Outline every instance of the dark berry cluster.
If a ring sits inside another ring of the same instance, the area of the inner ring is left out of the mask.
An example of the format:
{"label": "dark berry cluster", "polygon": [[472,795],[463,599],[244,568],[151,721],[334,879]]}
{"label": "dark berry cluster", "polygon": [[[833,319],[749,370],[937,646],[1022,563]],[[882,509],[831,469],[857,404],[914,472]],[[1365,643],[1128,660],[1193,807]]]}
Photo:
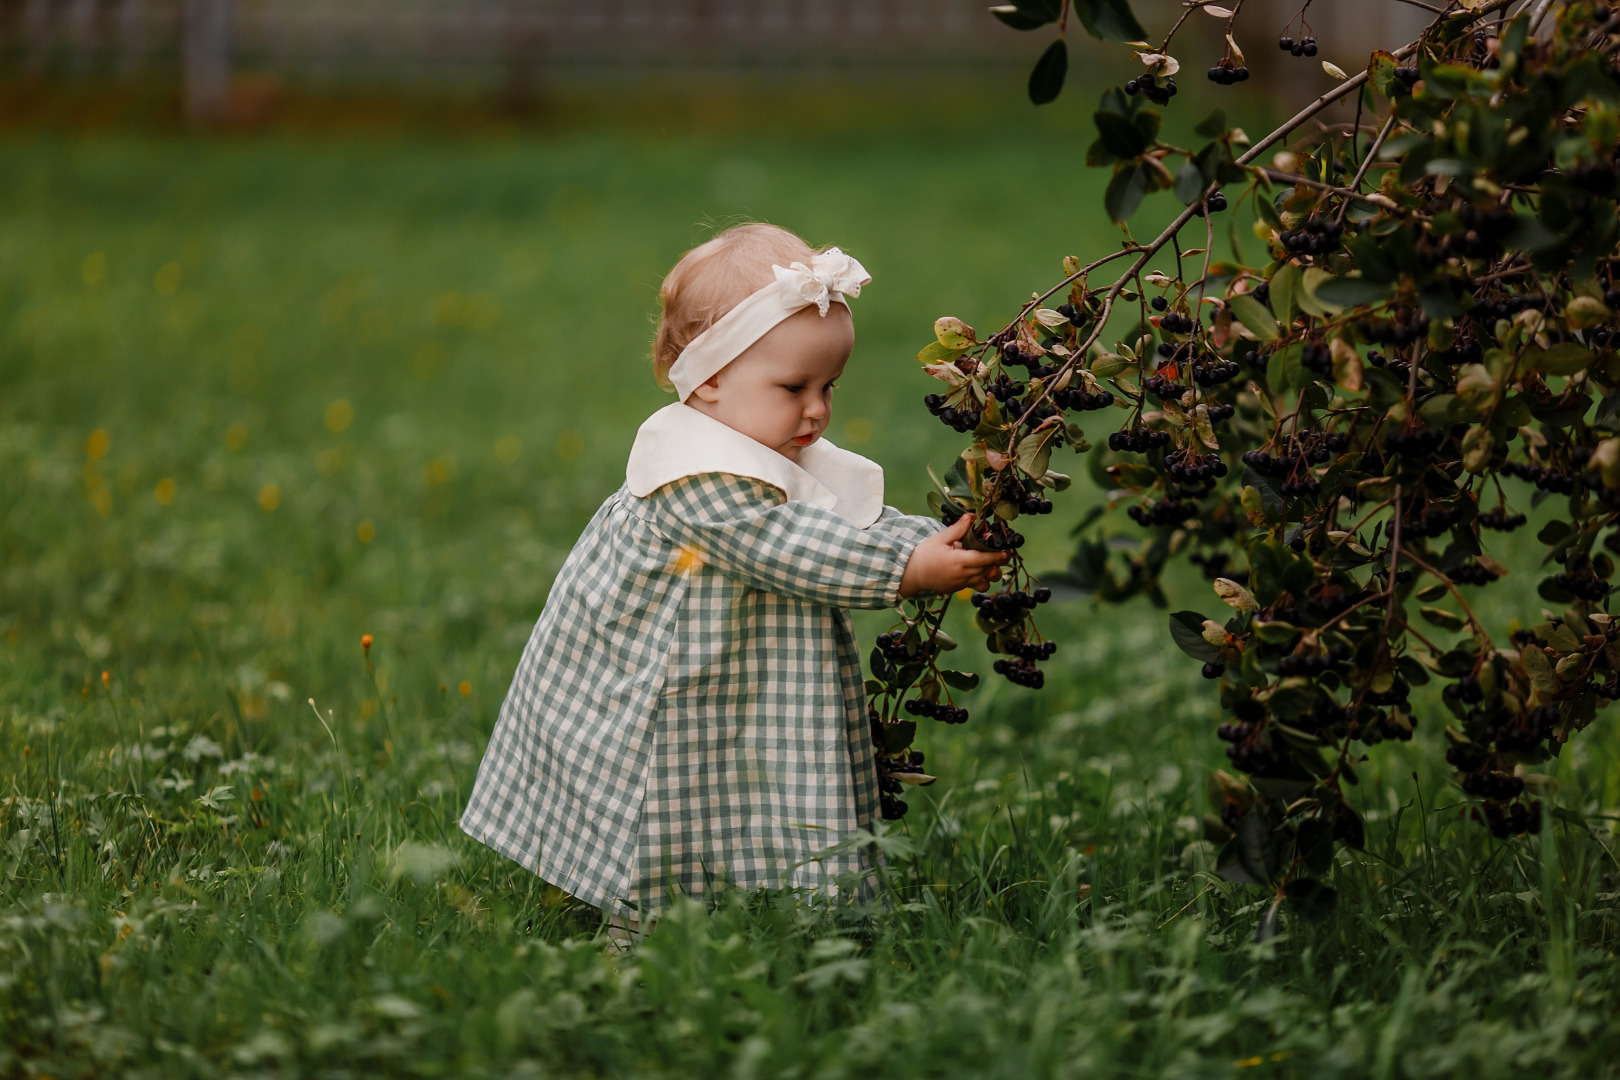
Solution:
{"label": "dark berry cluster", "polygon": [[1194,365],[1192,373],[1195,382],[1206,387],[1222,384],[1238,376],[1242,368],[1235,362],[1212,355],[1201,362]]}
{"label": "dark berry cluster", "polygon": [[1207,409],[1208,417],[1212,423],[1217,423],[1231,418],[1235,414],[1236,406],[1228,403],[1208,404]]}
{"label": "dark berry cluster", "polygon": [[1441,536],[1458,522],[1462,516],[1461,508],[1432,503],[1422,507],[1414,505],[1408,508],[1404,516],[1402,526],[1405,537],[1415,539]]}
{"label": "dark berry cluster", "polygon": [[1493,835],[1500,839],[1525,833],[1538,834],[1541,827],[1541,809],[1539,801],[1532,801],[1510,807],[1504,807],[1491,803],[1485,804],[1483,808],[1487,824]]}
{"label": "dark berry cluster", "polygon": [[1056,310],[1069,319],[1071,325],[1078,327],[1084,324],[1087,319],[1087,314],[1070,303],[1060,304]]}
{"label": "dark berry cluster", "polygon": [[[1191,317],[1182,314],[1173,312],[1163,316],[1160,321],[1160,329],[1166,333],[1177,334],[1185,334],[1193,332],[1198,325]],[[1161,353],[1165,355],[1172,355],[1169,353]]]}
{"label": "dark berry cluster", "polygon": [[1032,610],[1038,605],[1050,601],[1052,593],[1049,587],[1041,586],[1029,591],[1017,590],[994,594],[979,592],[972,593],[971,603],[974,608],[981,609],[988,618],[997,622],[1009,621],[1020,616],[1022,612]]}
{"label": "dark berry cluster", "polygon": [[1381,352],[1377,350],[1370,350],[1367,357],[1369,363],[1376,368],[1386,369],[1399,378],[1406,378],[1410,366],[1409,362],[1398,359],[1391,361]]}
{"label": "dark berry cluster", "polygon": [[1002,675],[1014,684],[1033,689],[1041,689],[1044,684],[1044,673],[1032,661],[1022,660],[997,659],[991,666],[995,673]]}
{"label": "dark berry cluster", "polygon": [[1609,585],[1600,579],[1588,567],[1581,571],[1559,573],[1551,579],[1554,585],[1575,597],[1592,602],[1602,601],[1609,593]]}
{"label": "dark berry cluster", "polygon": [[[908,803],[884,790],[880,795],[880,810],[882,819],[892,821],[902,819],[908,810]],[[894,781],[895,786],[899,786],[897,781]]]}
{"label": "dark berry cluster", "polygon": [[1517,753],[1531,751],[1538,745],[1552,738],[1559,721],[1559,713],[1556,706],[1544,705],[1522,714],[1505,710],[1493,717],[1488,729],[1489,736],[1499,751]]}
{"label": "dark berry cluster", "polygon": [[875,646],[886,659],[897,664],[915,661],[925,663],[937,655],[939,650],[936,642],[917,640],[908,645],[904,640],[904,632],[891,632],[878,635],[875,641]]}
{"label": "dark berry cluster", "polygon": [[1225,210],[1228,204],[1225,195],[1219,191],[1215,191],[1205,199],[1193,204],[1192,209],[1194,216],[1203,217],[1208,213],[1220,212]]}
{"label": "dark berry cluster", "polygon": [[1420,68],[1415,64],[1398,65],[1394,71],[1396,77],[1409,88],[1415,85],[1421,77]]}
{"label": "dark berry cluster", "polygon": [[994,551],[1014,550],[1023,546],[1025,539],[1023,535],[1003,525],[997,524],[983,535],[976,536],[976,539],[988,549]]}
{"label": "dark berry cluster", "polygon": [[1363,703],[1370,706],[1386,707],[1391,706],[1407,707],[1410,693],[1410,686],[1404,679],[1396,678],[1388,690],[1382,691],[1374,691],[1369,689],[1362,697]]}
{"label": "dark berry cluster", "polygon": [[1149,101],[1161,106],[1167,105],[1170,98],[1176,94],[1177,90],[1174,78],[1166,78],[1161,86],[1154,78],[1148,74],[1126,81],[1124,88],[1127,94],[1134,95],[1140,93],[1147,97]]}
{"label": "dark berry cluster", "polygon": [[1006,651],[1011,655],[1019,659],[1033,662],[1051,658],[1055,653],[1057,647],[1055,642],[1048,641],[1039,643],[1029,642],[1015,642],[1006,646]]}
{"label": "dark berry cluster", "polygon": [[1053,510],[1053,504],[1051,500],[1037,495],[1029,495],[1018,504],[1022,513],[1031,515],[1050,514]]}
{"label": "dark berry cluster", "polygon": [[1486,585],[1498,579],[1498,574],[1476,561],[1470,560],[1455,568],[1449,575],[1454,583],[1461,585]]}
{"label": "dark berry cluster", "polygon": [[1094,393],[1087,392],[1074,386],[1053,392],[1050,399],[1061,408],[1079,411],[1091,411],[1109,407],[1114,403],[1114,396],[1110,391],[1104,390]]}
{"label": "dark berry cluster", "polygon": [[1521,513],[1510,513],[1505,507],[1499,506],[1479,514],[1477,519],[1480,525],[1485,528],[1503,532],[1512,531],[1527,523],[1527,516]]}
{"label": "dark berry cluster", "polygon": [[1162,312],[1166,310],[1168,306],[1168,302],[1164,296],[1153,296],[1150,302],[1151,307],[1158,312]]}
{"label": "dark berry cluster", "polygon": [[1500,471],[1505,475],[1512,476],[1528,481],[1539,489],[1557,494],[1571,494],[1576,490],[1577,482],[1575,477],[1554,468],[1511,461],[1502,464]]}
{"label": "dark berry cluster", "polygon": [[1326,254],[1336,249],[1343,230],[1338,222],[1312,216],[1297,230],[1284,230],[1279,235],[1279,241],[1286,250],[1297,254],[1316,255]]}
{"label": "dark berry cluster", "polygon": [[1221,85],[1229,85],[1245,81],[1249,78],[1250,73],[1248,67],[1241,65],[1235,65],[1231,59],[1224,56],[1218,63],[1210,68],[1207,73],[1209,80]]}
{"label": "dark berry cluster", "polygon": [[1197,516],[1198,508],[1195,502],[1170,498],[1146,505],[1133,505],[1126,510],[1132,520],[1145,527],[1179,524]]}
{"label": "dark berry cluster", "polygon": [[1220,678],[1225,672],[1225,664],[1219,661],[1209,661],[1204,663],[1201,670],[1201,674],[1203,678],[1212,680]]}
{"label": "dark berry cluster", "polygon": [[928,394],[924,400],[925,406],[947,426],[961,433],[972,431],[978,425],[982,412],[976,408],[958,408],[946,405],[944,397],[938,394]]}
{"label": "dark berry cluster", "polygon": [[1345,644],[1336,642],[1323,653],[1291,653],[1280,658],[1277,663],[1277,674],[1282,677],[1299,676],[1317,676],[1350,659],[1351,651]]}
{"label": "dark berry cluster", "polygon": [[905,702],[903,708],[910,715],[933,719],[949,724],[965,723],[969,718],[968,709],[941,702],[931,702],[920,699],[913,699]]}
{"label": "dark berry cluster", "polygon": [[1180,398],[1190,389],[1187,385],[1175,382],[1164,374],[1155,373],[1146,377],[1143,381],[1143,388],[1149,393],[1163,400],[1175,400]]}
{"label": "dark berry cluster", "polygon": [[1435,453],[1446,440],[1446,433],[1434,428],[1413,425],[1405,428],[1392,430],[1385,436],[1384,445],[1390,453],[1414,460],[1422,460]]}
{"label": "dark berry cluster", "polygon": [[1118,452],[1145,452],[1150,449],[1167,445],[1171,442],[1169,432],[1156,431],[1143,426],[1138,426],[1127,431],[1117,431],[1110,434],[1107,441],[1110,450]]}
{"label": "dark berry cluster", "polygon": [[1301,37],[1297,40],[1286,34],[1279,37],[1278,42],[1279,49],[1290,53],[1296,57],[1315,57],[1318,51],[1316,39],[1313,35],[1302,33]]}
{"label": "dark berry cluster", "polygon": [[1195,450],[1178,448],[1165,453],[1164,460],[1165,473],[1171,480],[1184,485],[1198,485],[1227,475],[1228,468],[1225,462],[1216,457],[1207,458]]}
{"label": "dark berry cluster", "polygon": [[1305,342],[1302,349],[1301,362],[1306,369],[1325,376],[1331,376],[1332,371],[1331,352],[1329,346],[1324,342],[1318,339]]}
{"label": "dark berry cluster", "polygon": [[1471,317],[1493,320],[1509,318],[1522,311],[1529,309],[1544,309],[1550,298],[1540,294],[1520,293],[1508,296],[1479,299],[1470,313]]}
{"label": "dark berry cluster", "polygon": [[1233,742],[1227,747],[1226,754],[1236,768],[1250,774],[1264,776],[1273,771],[1282,763],[1282,759],[1262,733],[1255,733],[1246,738]]}
{"label": "dark berry cluster", "polygon": [[1043,378],[1055,373],[1057,370],[1056,366],[1041,364],[1042,354],[1022,351],[1015,341],[1001,347],[1000,354],[1003,367],[1021,366],[1027,369],[1031,378]]}
{"label": "dark berry cluster", "polygon": [[1364,339],[1370,342],[1400,346],[1422,338],[1427,333],[1428,317],[1420,308],[1396,308],[1386,320],[1363,320],[1357,324],[1358,330]]}
{"label": "dark berry cluster", "polygon": [[1515,798],[1524,791],[1524,784],[1521,778],[1500,772],[1482,771],[1463,774],[1461,785],[1465,793],[1480,798],[1495,801],[1507,801]]}

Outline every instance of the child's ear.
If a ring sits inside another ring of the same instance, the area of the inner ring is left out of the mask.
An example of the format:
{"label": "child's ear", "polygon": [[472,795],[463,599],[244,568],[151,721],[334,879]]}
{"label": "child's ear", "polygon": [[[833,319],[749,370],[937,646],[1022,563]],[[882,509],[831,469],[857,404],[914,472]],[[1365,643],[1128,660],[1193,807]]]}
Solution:
{"label": "child's ear", "polygon": [[707,403],[716,403],[719,397],[718,374],[694,388],[692,395]]}

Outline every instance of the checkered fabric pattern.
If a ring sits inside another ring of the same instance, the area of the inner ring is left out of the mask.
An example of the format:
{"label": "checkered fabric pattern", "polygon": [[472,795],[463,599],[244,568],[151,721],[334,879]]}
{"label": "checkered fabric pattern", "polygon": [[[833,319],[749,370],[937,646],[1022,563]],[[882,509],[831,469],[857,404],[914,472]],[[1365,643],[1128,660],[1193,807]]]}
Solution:
{"label": "checkered fabric pattern", "polygon": [[723,882],[743,887],[823,886],[831,876],[867,869],[860,854],[811,861],[843,835],[874,820],[879,802],[858,648],[846,609],[894,606],[904,568],[915,544],[942,527],[933,519],[903,515],[889,506],[867,530],[757,480],[707,472],[677,481],[639,499],[622,487],[601,506],[562,567],[502,707],[461,826],[467,833],[588,903],[623,915],[666,907],[673,893],[700,894]]}

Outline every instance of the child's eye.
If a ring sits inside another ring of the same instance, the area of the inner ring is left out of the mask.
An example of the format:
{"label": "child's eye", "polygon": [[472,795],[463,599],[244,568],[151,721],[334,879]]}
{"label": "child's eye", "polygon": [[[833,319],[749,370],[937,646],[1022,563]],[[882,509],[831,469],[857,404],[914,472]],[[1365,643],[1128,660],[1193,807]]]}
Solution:
{"label": "child's eye", "polygon": [[805,387],[801,384],[796,384],[792,385],[786,385],[784,388],[790,392],[796,394],[801,392]]}

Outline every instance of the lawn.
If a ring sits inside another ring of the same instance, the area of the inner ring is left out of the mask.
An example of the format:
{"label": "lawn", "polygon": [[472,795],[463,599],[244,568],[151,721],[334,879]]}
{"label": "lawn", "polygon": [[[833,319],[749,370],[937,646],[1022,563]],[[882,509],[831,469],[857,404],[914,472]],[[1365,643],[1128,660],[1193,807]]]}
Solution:
{"label": "lawn", "polygon": [[[1413,747],[1379,747],[1361,771],[1370,850],[1339,856],[1337,914],[1254,943],[1269,895],[1215,879],[1198,821],[1220,753],[1215,696],[1169,640],[1161,611],[1070,602],[1043,618],[1061,648],[1041,693],[992,680],[968,698],[973,721],[922,735],[941,779],[885,837],[888,891],[881,910],[835,910],[768,893],[677,907],[636,953],[611,954],[591,913],[461,835],[454,826],[515,663],[569,545],[621,476],[636,425],[663,402],[646,360],[660,274],[716,224],[761,216],[857,254],[875,278],[855,307],[859,338],[830,434],[886,466],[890,503],[921,513],[927,465],[946,467],[961,443],[920,407],[927,387],[912,358],[940,313],[990,326],[1072,254],[1116,243],[1099,207],[1106,173],[1084,169],[1086,94],[1039,114],[998,86],[798,126],[802,105],[769,122],[591,124],[481,135],[217,138],[8,135],[0,219],[0,1044],[0,1076],[675,1076],[1587,1077],[1620,1073],[1616,823],[1620,757],[1607,715],[1555,767],[1562,820],[1504,845],[1464,819],[1439,757],[1442,710],[1431,702]],[[1034,566],[1061,566],[1069,527],[1097,495],[1083,481],[1030,536]],[[1175,579],[1177,606],[1214,606],[1206,582]],[[955,633],[981,671],[989,667],[964,621]],[[880,612],[857,619],[864,638],[885,626]],[[1493,591],[1481,614],[1510,610]]]}

